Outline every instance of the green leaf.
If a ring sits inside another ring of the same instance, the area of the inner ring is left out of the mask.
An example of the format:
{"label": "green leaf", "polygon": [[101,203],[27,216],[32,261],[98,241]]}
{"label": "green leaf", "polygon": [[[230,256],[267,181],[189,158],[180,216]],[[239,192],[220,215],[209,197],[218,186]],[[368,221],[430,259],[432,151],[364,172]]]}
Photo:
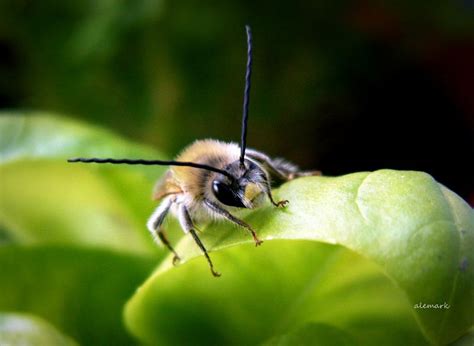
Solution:
{"label": "green leaf", "polygon": [[76,164],[67,163],[66,159],[72,157],[108,157],[157,158],[157,154],[148,148],[132,144],[104,130],[81,124],[77,122],[37,113],[24,115],[7,113],[0,116],[0,225],[7,231],[6,241],[23,244],[80,244],[86,246],[104,247],[135,253],[157,253],[145,226],[146,219],[152,211],[151,193],[153,182],[163,171],[162,167],[145,169],[136,167],[128,167]]}
{"label": "green leaf", "polygon": [[283,346],[290,346],[297,345],[302,346],[309,345],[314,345],[317,339],[318,344],[328,346],[350,346],[355,344],[351,336],[340,329],[332,326],[321,323],[309,323],[296,330],[281,336],[273,338],[264,344],[266,345]]}
{"label": "green leaf", "polygon": [[[131,255],[121,254],[106,250],[90,250],[67,247],[42,246],[29,248],[12,245],[0,247],[1,278],[0,283],[0,311],[28,312],[44,318],[84,345],[127,344],[133,343],[122,324],[121,311],[124,303],[138,285],[152,269],[154,260]],[[32,343],[36,345],[48,345],[51,343]]]}
{"label": "green leaf", "polygon": [[[411,342],[416,345],[423,341],[422,333],[431,343],[446,343],[463,336],[473,323],[474,286],[474,211],[453,192],[436,183],[428,174],[417,172],[383,170],[370,173],[358,173],[340,177],[313,177],[298,179],[283,185],[276,195],[291,202],[285,210],[267,207],[251,213],[245,218],[264,240],[284,239],[311,240],[340,245],[368,259],[343,252],[334,256],[341,249],[290,242],[266,242],[261,249],[242,246],[224,251],[216,251],[230,246],[253,242],[247,233],[223,223],[210,225],[201,236],[204,244],[215,252],[211,255],[223,276],[219,281],[211,278],[204,260],[194,261],[172,270],[171,258],[164,262],[127,303],[125,317],[129,330],[145,342],[166,344],[192,340],[203,343],[210,342],[254,343],[263,341],[309,322],[322,322],[348,331],[364,344]],[[176,248],[185,262],[201,254],[190,238],[186,236]],[[439,304],[442,308],[415,308],[419,304]],[[340,264],[337,256],[351,256]],[[336,256],[335,264],[327,257]],[[187,330],[189,334],[178,331]]]}
{"label": "green leaf", "polygon": [[343,248],[314,242],[277,240],[265,243],[260,249],[248,244],[212,253],[212,257],[222,274],[218,280],[212,277],[204,261],[193,261],[148,280],[127,304],[125,314],[127,326],[143,343],[164,345],[181,344],[258,344],[279,335],[286,334],[311,322],[323,323],[341,330],[362,345],[398,345],[402,342],[421,345],[426,344],[404,296],[380,270],[376,265]]}
{"label": "green leaf", "polygon": [[454,342],[449,344],[451,346],[470,346],[474,345],[474,327],[470,329],[467,334],[464,335],[460,338]]}
{"label": "green leaf", "polygon": [[60,332],[54,327],[42,319],[32,315],[13,313],[0,313],[0,344],[5,345],[48,345],[52,346],[67,345],[73,346],[78,344],[71,339]]}

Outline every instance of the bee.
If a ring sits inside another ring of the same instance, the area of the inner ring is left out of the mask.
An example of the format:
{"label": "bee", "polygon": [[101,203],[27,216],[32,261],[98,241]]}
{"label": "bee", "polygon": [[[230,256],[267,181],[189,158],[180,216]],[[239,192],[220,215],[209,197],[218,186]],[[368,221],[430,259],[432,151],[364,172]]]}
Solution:
{"label": "bee", "polygon": [[168,240],[162,225],[167,215],[171,213],[177,218],[182,229],[186,234],[190,234],[206,258],[212,274],[217,278],[221,274],[215,270],[207,249],[196,232],[196,224],[222,218],[244,229],[252,236],[256,246],[263,244],[254,229],[247,223],[234,215],[234,211],[241,208],[252,209],[262,206],[267,198],[274,207],[285,207],[289,202],[285,200],[276,201],[272,196],[271,182],[282,183],[302,176],[319,175],[320,171],[302,171],[295,165],[282,159],[273,159],[259,151],[246,148],[246,142],[252,67],[252,36],[250,27],[246,25],[247,41],[247,60],[245,82],[241,138],[240,146],[236,143],[227,143],[212,139],[198,140],[187,147],[172,161],[134,159],[86,158],[69,159],[68,162],[152,165],[166,165],[170,167],[154,187],[153,198],[160,203],[147,222],[147,227],[156,242],[164,244],[174,255],[172,263],[176,264],[180,261],[180,257]]}

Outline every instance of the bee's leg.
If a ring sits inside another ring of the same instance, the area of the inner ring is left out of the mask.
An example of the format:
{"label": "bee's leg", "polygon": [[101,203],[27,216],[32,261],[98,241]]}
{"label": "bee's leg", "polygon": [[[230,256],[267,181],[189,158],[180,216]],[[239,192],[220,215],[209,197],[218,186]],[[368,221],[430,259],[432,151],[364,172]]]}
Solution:
{"label": "bee's leg", "polygon": [[205,198],[204,203],[211,211],[224,217],[235,224],[248,230],[251,234],[255,242],[256,247],[260,245],[264,242],[258,238],[256,233],[250,225],[234,216],[232,214],[215,203]]}
{"label": "bee's leg", "polygon": [[[253,162],[260,168],[263,173],[262,182],[262,186],[263,190],[273,205],[277,207],[284,207],[290,202],[287,200],[283,200],[276,202],[274,199],[271,191],[270,176],[266,169],[265,170],[263,166],[264,164],[257,161]],[[285,177],[284,180],[288,180]]]}
{"label": "bee's leg", "polygon": [[290,202],[287,200],[281,200],[277,202],[274,200],[272,195],[270,182],[269,179],[268,174],[265,174],[265,178],[263,184],[263,189],[265,193],[268,197],[272,204],[277,207],[284,207]]}
{"label": "bee's leg", "polygon": [[321,171],[302,171],[296,166],[291,163],[281,159],[273,159],[261,152],[251,149],[247,149],[246,154],[249,158],[254,160],[262,164],[269,172],[271,176],[277,179],[282,181],[286,181],[294,179],[299,177],[308,176],[321,175]]}
{"label": "bee's leg", "polygon": [[187,209],[185,205],[180,205],[179,212],[179,221],[181,225],[185,232],[189,232],[192,236],[194,240],[204,254],[209,264],[211,272],[212,272],[213,276],[218,277],[222,275],[213,269],[214,267],[209,255],[204,245],[196,233],[192,220]]}
{"label": "bee's leg", "polygon": [[173,264],[175,264],[181,260],[179,256],[169,242],[166,236],[162,227],[162,224],[166,216],[169,212],[171,206],[174,202],[174,197],[168,197],[159,205],[149,219],[147,223],[147,227],[154,238],[155,242],[161,241],[174,255]]}

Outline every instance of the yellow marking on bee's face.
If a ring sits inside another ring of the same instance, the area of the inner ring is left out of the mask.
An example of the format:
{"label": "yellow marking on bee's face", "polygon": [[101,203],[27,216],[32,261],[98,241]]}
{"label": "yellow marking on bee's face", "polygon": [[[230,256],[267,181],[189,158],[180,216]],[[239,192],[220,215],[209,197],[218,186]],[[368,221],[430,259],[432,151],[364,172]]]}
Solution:
{"label": "yellow marking on bee's face", "polygon": [[255,184],[254,183],[250,183],[246,185],[244,193],[244,196],[248,201],[252,201],[261,191],[259,187]]}

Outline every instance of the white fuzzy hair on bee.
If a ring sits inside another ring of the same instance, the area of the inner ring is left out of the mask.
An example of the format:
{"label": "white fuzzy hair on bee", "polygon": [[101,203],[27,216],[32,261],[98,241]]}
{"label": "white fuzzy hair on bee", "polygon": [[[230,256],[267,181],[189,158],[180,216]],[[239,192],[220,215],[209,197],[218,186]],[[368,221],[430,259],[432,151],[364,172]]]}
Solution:
{"label": "white fuzzy hair on bee", "polygon": [[174,255],[173,264],[180,262],[180,257],[166,237],[163,223],[167,215],[172,214],[177,218],[181,227],[186,234],[190,234],[204,255],[214,276],[221,276],[216,270],[205,246],[197,235],[195,224],[219,219],[223,219],[248,231],[257,246],[262,244],[255,231],[248,223],[233,215],[234,211],[239,208],[252,209],[260,207],[266,198],[276,207],[284,207],[289,203],[287,200],[275,201],[272,195],[271,182],[285,182],[302,176],[319,175],[320,171],[302,171],[296,166],[282,159],[273,159],[259,151],[246,148],[246,142],[252,66],[252,36],[250,27],[246,25],[247,41],[247,59],[242,120],[241,143],[228,143],[210,139],[198,140],[187,147],[172,161],[134,159],[88,158],[79,158],[69,159],[68,162],[123,164],[138,165],[166,165],[170,167],[156,185],[152,197],[160,203],[148,220],[147,227],[156,242],[164,244]]}

